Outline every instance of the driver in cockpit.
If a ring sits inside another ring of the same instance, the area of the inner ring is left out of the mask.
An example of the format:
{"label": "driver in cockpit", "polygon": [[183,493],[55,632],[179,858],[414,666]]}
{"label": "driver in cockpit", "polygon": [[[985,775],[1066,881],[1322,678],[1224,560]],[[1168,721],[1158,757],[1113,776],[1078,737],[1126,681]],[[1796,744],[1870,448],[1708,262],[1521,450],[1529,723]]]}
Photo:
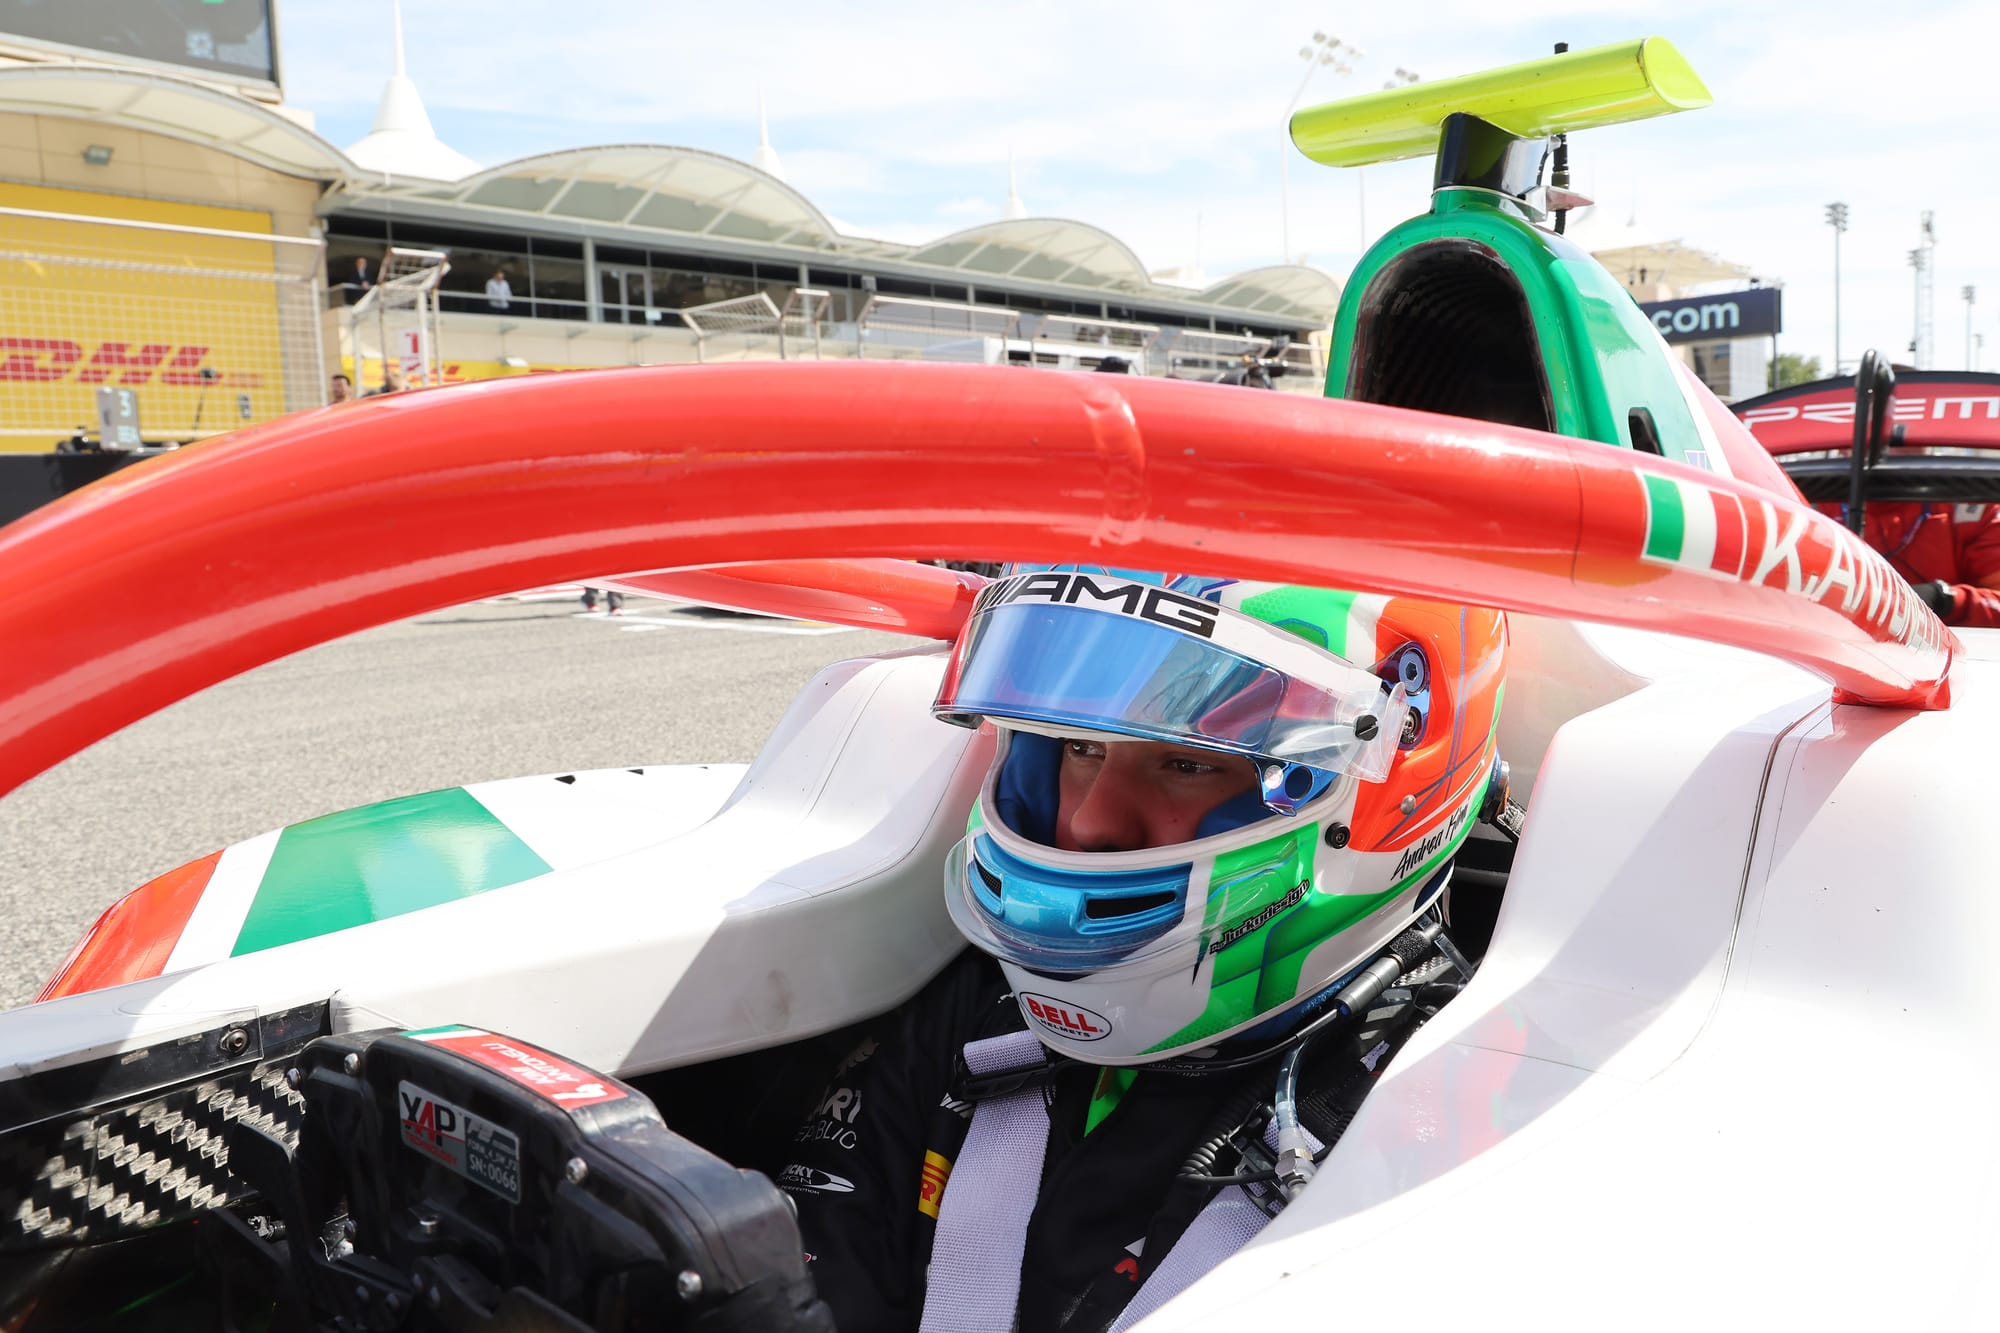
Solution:
{"label": "driver in cockpit", "polygon": [[1477,819],[1509,809],[1494,740],[1507,642],[1498,612],[1309,588],[1067,567],[1020,570],[984,591],[958,642],[933,711],[944,721],[997,730],[996,756],[945,879],[950,917],[973,946],[850,1051],[787,1151],[778,1183],[795,1198],[811,1272],[842,1329],[1122,1329],[1219,1262],[1303,1186],[1407,1034],[1454,993],[1470,966],[1440,930],[1453,858]]}

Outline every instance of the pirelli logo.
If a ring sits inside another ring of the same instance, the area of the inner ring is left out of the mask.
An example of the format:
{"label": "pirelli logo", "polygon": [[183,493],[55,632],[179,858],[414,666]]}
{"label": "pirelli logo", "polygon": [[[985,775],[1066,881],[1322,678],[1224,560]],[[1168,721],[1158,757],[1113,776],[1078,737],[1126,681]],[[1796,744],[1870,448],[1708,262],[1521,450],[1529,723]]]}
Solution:
{"label": "pirelli logo", "polygon": [[952,1169],[952,1162],[934,1151],[927,1150],[924,1155],[917,1206],[919,1211],[934,1219],[938,1219],[942,1195]]}

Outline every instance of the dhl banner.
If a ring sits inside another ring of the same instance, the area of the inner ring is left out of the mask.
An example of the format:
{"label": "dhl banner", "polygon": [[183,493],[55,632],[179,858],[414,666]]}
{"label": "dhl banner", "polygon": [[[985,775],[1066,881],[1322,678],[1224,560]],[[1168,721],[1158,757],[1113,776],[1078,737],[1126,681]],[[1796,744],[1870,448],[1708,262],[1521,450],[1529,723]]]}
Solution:
{"label": "dhl banner", "polygon": [[[239,233],[227,236],[0,213],[0,450],[45,451],[95,417],[94,390],[107,384],[132,388],[138,396],[141,432],[147,440],[185,440],[271,418],[319,399],[315,345],[317,248],[260,242],[240,233],[271,233],[270,215],[256,210],[174,203],[0,182],[0,207]],[[280,249],[308,250],[309,267],[280,256]],[[287,385],[288,365],[301,384]]]}

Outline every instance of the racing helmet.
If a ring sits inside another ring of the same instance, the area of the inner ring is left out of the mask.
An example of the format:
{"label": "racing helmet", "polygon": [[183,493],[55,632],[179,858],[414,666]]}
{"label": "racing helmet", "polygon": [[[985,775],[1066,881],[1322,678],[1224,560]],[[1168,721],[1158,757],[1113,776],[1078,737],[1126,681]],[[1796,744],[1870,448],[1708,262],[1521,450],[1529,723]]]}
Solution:
{"label": "racing helmet", "polygon": [[[1056,1053],[1107,1066],[1203,1055],[1229,1038],[1285,1032],[1314,999],[1361,966],[1444,893],[1452,857],[1476,821],[1492,780],[1508,636],[1499,611],[1334,590],[1089,567],[1016,567],[981,592],[953,649],[932,713],[948,723],[997,728],[996,752],[962,840],[948,857],[945,888],[951,919],[972,944],[998,959],[1029,1026]],[[1128,850],[1068,851],[1054,845],[1063,747],[1078,741],[1158,740],[1250,761],[1254,785],[1205,813],[1186,842]]]}

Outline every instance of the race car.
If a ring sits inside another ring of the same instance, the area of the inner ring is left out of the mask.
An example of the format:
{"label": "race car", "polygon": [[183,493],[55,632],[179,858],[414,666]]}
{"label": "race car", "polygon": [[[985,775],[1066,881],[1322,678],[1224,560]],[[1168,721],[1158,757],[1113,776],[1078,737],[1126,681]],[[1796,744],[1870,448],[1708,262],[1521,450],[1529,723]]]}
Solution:
{"label": "race car", "polygon": [[2000,494],[2000,463],[1991,451],[2000,447],[2000,374],[1895,370],[1873,350],[1864,355],[1855,375],[1791,386],[1732,406],[1810,500],[1866,537],[1949,624],[2000,629],[2000,512],[1990,502]]}
{"label": "race car", "polygon": [[[1499,740],[1526,812],[1518,834],[1467,842],[1453,910],[1485,921],[1470,982],[1398,1052],[1312,1181],[1262,1232],[1142,1322],[1145,1329],[1434,1317],[1560,1327],[1928,1320],[1974,1308],[1992,1238],[1993,1156],[1966,1123],[1991,1101],[1999,992],[1979,956],[1997,896],[1975,839],[2000,697],[2000,640],[1949,631],[1854,533],[1810,509],[1750,433],[1676,362],[1617,282],[1551,228],[1537,138],[1703,100],[1691,69],[1656,38],[1300,114],[1300,146],[1330,161],[1439,149],[1434,204],[1365,255],[1341,303],[1327,400],[1129,377],[945,366],[758,364],[577,373],[414,392],[291,418],[122,473],[0,530],[0,640],[33,648],[0,656],[0,791],[206,684],[331,637],[486,595],[652,569],[639,585],[722,604],[910,632],[912,650],[835,664],[807,686],[748,770],[559,774],[430,794],[279,831],[165,874],[110,909],[33,1004],[0,1016],[0,1309],[7,1327],[827,1328],[783,1198],[752,1162],[751,1088],[783,1100],[788,1070],[830,1062],[829,1036],[908,999],[962,947],[938,886],[990,757],[991,734],[939,725],[928,711],[981,579],[910,558],[1102,563],[1400,594],[1505,610],[1512,642]],[[602,855],[561,836],[605,807],[649,811],[648,836]],[[422,855],[365,855],[352,840],[362,826]],[[1410,823],[1412,846],[1438,833],[1441,811]]]}

